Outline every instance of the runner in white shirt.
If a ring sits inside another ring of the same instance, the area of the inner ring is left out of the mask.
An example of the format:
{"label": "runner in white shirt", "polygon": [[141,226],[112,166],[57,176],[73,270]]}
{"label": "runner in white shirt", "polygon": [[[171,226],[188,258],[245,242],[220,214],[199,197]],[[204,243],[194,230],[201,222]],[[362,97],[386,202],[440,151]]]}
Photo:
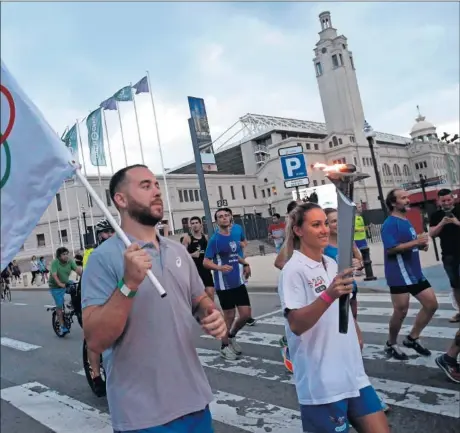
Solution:
{"label": "runner in white shirt", "polygon": [[301,413],[303,431],[310,433],[324,433],[349,432],[350,422],[361,433],[390,433],[389,427],[378,397],[364,370],[360,347],[362,343],[361,332],[350,311],[348,333],[344,334],[339,333],[339,311],[337,299],[344,294],[352,294],[353,269],[349,269],[339,274],[336,262],[322,253],[329,241],[329,230],[325,213],[317,204],[307,203],[298,206],[291,212],[286,241],[288,248],[294,248],[293,255],[283,268],[280,278],[279,293],[286,318],[286,332],[294,373],[294,377]]}

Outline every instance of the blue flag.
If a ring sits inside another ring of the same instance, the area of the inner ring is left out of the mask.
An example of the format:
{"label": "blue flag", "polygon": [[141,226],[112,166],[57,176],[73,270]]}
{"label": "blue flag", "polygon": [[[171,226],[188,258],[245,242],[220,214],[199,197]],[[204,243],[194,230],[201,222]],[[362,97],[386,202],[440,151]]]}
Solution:
{"label": "blue flag", "polygon": [[100,107],[106,110],[117,110],[117,106],[116,101],[114,98],[115,97],[111,97],[107,99],[100,104]]}
{"label": "blue flag", "polygon": [[90,156],[91,162],[93,166],[107,166],[106,161],[104,147],[104,137],[102,123],[102,111],[100,107],[91,113],[88,117],[86,123],[88,131],[88,140],[90,152]]}
{"label": "blue flag", "polygon": [[147,93],[149,92],[148,77],[146,76],[144,76],[140,81],[136,83],[133,87],[136,91],[135,93],[137,94],[142,93]]}
{"label": "blue flag", "polygon": [[131,86],[126,86],[114,94],[113,97],[116,101],[120,102],[133,101],[133,97],[132,88]]}

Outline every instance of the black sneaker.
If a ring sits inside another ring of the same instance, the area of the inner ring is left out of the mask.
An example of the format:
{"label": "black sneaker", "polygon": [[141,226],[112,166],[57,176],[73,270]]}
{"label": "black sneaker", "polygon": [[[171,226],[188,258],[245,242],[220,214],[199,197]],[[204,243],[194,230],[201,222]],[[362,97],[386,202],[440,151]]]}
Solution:
{"label": "black sneaker", "polygon": [[456,383],[460,383],[460,368],[458,364],[453,365],[453,364],[448,363],[445,358],[444,355],[439,355],[435,360],[436,363],[441,370],[443,370],[447,377],[451,380]]}
{"label": "black sneaker", "polygon": [[246,325],[250,326],[254,326],[256,324],[256,320],[252,318],[251,318],[247,320]]}
{"label": "black sneaker", "polygon": [[94,378],[93,379],[94,389],[94,393],[95,393],[97,397],[105,397],[106,395],[106,385],[105,381],[100,377],[102,376],[98,376]]}
{"label": "black sneaker", "polygon": [[401,350],[397,344],[395,344],[391,345],[387,342],[385,346],[385,352],[390,356],[398,360],[403,360],[401,361],[407,360],[409,359],[407,355]]}
{"label": "black sneaker", "polygon": [[413,339],[408,336],[404,339],[403,344],[405,347],[410,348],[414,350],[418,353],[423,356],[429,356],[431,355],[431,351],[422,345],[419,338],[415,339]]}

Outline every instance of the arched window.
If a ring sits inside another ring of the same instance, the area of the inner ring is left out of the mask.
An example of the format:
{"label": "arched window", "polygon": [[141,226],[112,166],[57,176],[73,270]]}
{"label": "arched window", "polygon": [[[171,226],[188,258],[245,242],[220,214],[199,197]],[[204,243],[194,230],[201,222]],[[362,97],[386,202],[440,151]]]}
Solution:
{"label": "arched window", "polygon": [[337,137],[334,136],[332,139],[334,147],[338,146],[338,142]]}

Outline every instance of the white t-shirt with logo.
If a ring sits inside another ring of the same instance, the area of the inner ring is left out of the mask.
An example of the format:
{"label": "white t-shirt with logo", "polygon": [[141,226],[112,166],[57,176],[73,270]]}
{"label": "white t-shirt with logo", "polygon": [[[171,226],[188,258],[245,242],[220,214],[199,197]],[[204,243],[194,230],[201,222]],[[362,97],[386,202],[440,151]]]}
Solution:
{"label": "white t-shirt with logo", "polygon": [[[339,334],[339,303],[337,299],[326,311],[312,328],[298,337],[292,332],[286,319],[286,333],[291,359],[293,363],[294,377],[299,403],[303,405],[317,405],[333,403],[345,399],[359,396],[359,390],[371,384],[365,372],[353,317],[350,310],[348,334]],[[278,289],[283,310],[288,309],[300,309],[314,302],[330,285],[338,270],[336,262],[327,256],[323,256],[325,269],[323,263],[316,262],[295,250],[292,258],[288,261],[281,272]]]}

